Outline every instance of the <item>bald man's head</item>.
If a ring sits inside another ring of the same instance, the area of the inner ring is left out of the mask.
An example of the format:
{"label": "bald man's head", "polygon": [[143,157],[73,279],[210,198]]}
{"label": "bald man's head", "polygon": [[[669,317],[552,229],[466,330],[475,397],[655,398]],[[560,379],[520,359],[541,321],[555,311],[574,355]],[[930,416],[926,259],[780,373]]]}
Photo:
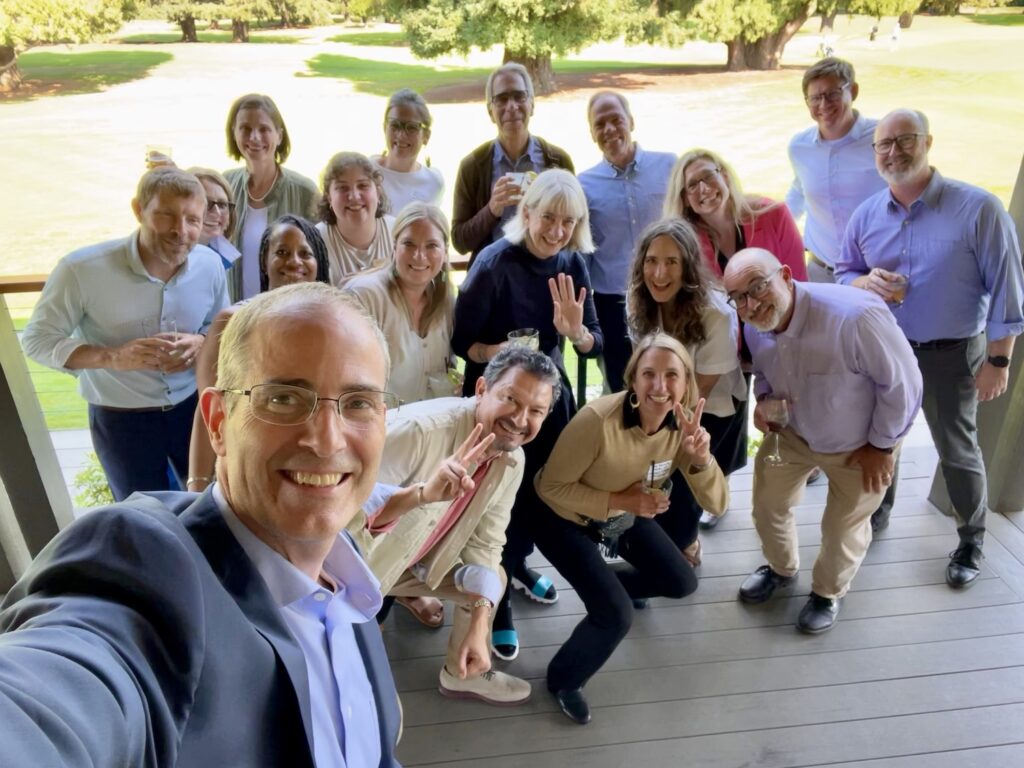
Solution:
{"label": "bald man's head", "polygon": [[737,252],[728,262],[723,277],[724,286],[741,319],[761,331],[781,331],[788,325],[793,303],[792,273],[788,266],[783,266],[773,254],[763,248],[748,248]]}

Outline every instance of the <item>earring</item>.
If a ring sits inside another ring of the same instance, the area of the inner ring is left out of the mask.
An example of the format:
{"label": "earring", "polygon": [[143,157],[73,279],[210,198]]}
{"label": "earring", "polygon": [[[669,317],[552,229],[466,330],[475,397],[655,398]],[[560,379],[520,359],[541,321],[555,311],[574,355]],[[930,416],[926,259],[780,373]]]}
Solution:
{"label": "earring", "polygon": [[638,410],[640,403],[638,397],[634,390],[629,392],[628,402],[630,406],[633,410]]}

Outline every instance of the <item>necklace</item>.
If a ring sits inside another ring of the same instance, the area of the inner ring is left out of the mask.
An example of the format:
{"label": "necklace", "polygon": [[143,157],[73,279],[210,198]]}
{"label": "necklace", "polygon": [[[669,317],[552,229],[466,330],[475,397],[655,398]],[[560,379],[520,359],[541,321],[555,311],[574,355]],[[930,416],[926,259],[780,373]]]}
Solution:
{"label": "necklace", "polygon": [[267,197],[274,187],[280,175],[280,170],[279,166],[275,166],[275,175],[273,180],[263,195],[258,197],[247,191],[250,202],[260,203]]}

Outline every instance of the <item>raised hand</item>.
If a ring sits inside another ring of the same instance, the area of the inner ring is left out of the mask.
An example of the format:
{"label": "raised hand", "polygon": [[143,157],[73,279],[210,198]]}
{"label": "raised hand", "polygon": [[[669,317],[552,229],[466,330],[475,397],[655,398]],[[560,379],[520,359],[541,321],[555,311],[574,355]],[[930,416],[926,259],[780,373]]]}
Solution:
{"label": "raised hand", "polygon": [[481,439],[483,432],[483,425],[478,423],[470,434],[454,453],[443,461],[430,479],[424,483],[422,495],[425,502],[430,503],[445,501],[452,501],[464,493],[471,492],[475,488],[472,476],[480,459],[484,456],[496,437],[492,432]]}
{"label": "raised hand", "polygon": [[706,429],[700,426],[700,422],[706,400],[700,397],[691,417],[687,417],[681,403],[677,403],[674,408],[677,422],[684,436],[682,444],[683,452],[689,457],[691,465],[704,466],[711,462],[710,443],[710,436]]}
{"label": "raised hand", "polygon": [[548,283],[554,307],[553,323],[558,333],[571,339],[579,339],[583,334],[584,303],[587,293],[585,286],[581,288],[578,297],[575,296],[574,285],[572,276],[564,273],[558,273],[557,278],[549,278]]}

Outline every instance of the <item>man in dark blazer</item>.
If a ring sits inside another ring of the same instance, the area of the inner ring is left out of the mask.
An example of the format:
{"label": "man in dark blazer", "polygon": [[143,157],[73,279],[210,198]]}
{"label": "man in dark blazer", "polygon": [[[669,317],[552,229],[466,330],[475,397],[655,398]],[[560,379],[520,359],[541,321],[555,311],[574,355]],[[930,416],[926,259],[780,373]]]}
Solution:
{"label": "man in dark blazer", "polygon": [[216,483],[202,495],[175,493],[135,494],[124,502],[88,514],[53,539],[0,606],[0,763],[9,768],[84,766],[317,766],[398,768],[393,752],[401,724],[397,696],[374,616],[380,605],[379,587],[342,529],[372,491],[384,442],[384,410],[393,399],[382,391],[388,375],[387,351],[378,330],[333,287],[305,283],[256,297],[235,315],[222,339],[217,389],[207,389],[199,402],[218,458]]}

